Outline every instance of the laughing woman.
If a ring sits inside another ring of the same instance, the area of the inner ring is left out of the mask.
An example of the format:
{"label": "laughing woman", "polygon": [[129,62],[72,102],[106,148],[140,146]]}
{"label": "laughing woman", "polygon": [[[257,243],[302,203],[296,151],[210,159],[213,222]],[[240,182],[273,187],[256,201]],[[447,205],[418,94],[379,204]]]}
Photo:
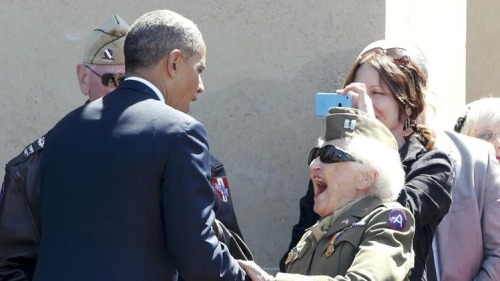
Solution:
{"label": "laughing woman", "polygon": [[239,261],[242,267],[253,280],[407,280],[414,263],[412,244],[415,229],[413,216],[409,210],[395,201],[404,184],[404,172],[400,162],[396,140],[389,130],[378,120],[356,109],[338,108],[331,108],[326,119],[326,131],[324,136],[319,139],[318,146],[312,149],[309,158],[309,169],[314,188],[314,211],[321,216],[319,222],[305,232],[298,244],[290,252],[286,261],[286,273],[280,273],[275,277],[268,274],[252,261]]}

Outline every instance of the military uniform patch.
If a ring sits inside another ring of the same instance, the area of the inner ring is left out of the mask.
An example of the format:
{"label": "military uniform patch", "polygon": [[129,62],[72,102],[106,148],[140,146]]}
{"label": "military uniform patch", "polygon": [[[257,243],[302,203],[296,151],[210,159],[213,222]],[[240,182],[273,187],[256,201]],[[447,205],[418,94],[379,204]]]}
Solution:
{"label": "military uniform patch", "polygon": [[26,156],[26,157],[33,153],[34,151],[33,145],[31,144],[27,146],[23,151],[24,156]]}
{"label": "military uniform patch", "polygon": [[43,137],[39,138],[37,142],[41,149],[42,148],[43,148],[45,140],[45,136],[41,136]]}
{"label": "military uniform patch", "polygon": [[407,218],[406,214],[403,210],[399,209],[391,210],[389,214],[387,223],[391,229],[399,230],[400,231],[404,230],[407,224]]}
{"label": "military uniform patch", "polygon": [[228,191],[229,187],[228,181],[226,177],[214,177],[216,178],[212,178],[211,182],[214,189],[216,193],[220,200],[224,201],[222,202],[226,202],[228,201],[229,193]]}
{"label": "military uniform patch", "polygon": [[108,48],[109,49],[105,49],[103,54],[104,54],[102,58],[100,59],[105,62],[110,63],[114,62],[113,54],[113,50]]}
{"label": "military uniform patch", "polygon": [[26,147],[23,151],[24,156],[27,157],[29,156],[36,151],[37,151],[43,148],[45,140],[45,136],[43,136],[36,141]]}
{"label": "military uniform patch", "polygon": [[42,150],[45,143],[45,136],[43,136],[38,139],[24,148],[20,154],[8,162],[7,165],[10,166],[16,165],[29,159],[38,152]]}

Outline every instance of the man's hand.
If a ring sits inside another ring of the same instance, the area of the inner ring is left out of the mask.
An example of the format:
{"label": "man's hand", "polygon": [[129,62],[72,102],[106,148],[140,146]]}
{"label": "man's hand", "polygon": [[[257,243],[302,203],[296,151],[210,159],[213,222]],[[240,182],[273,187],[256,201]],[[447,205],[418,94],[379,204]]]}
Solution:
{"label": "man's hand", "polygon": [[247,274],[251,279],[253,281],[273,281],[276,279],[271,275],[270,275],[261,268],[253,261],[237,260],[240,266]]}

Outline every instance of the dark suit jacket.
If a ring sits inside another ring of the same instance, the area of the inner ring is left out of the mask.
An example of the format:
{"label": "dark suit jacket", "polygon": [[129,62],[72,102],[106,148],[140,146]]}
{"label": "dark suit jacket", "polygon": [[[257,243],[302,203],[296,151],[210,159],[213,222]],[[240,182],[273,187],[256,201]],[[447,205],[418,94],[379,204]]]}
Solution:
{"label": "dark suit jacket", "polygon": [[[20,154],[8,162],[5,168],[5,175],[3,184],[0,190],[0,280],[19,281],[32,280],[36,263],[40,241],[40,208],[39,204],[40,198],[40,172],[39,167],[45,141],[45,135],[38,139],[24,148]],[[238,259],[253,259],[251,251],[243,241],[233,206],[229,185],[223,164],[211,154],[212,186],[216,197],[214,210],[216,217],[214,228],[217,238],[227,246],[232,256]]]}
{"label": "dark suit jacket", "polygon": [[245,274],[229,254],[226,247],[218,242],[211,227],[214,219],[214,195],[210,186],[211,173],[206,132],[202,124],[191,117],[160,102],[152,89],[140,82],[127,80],[115,91],[102,98],[75,110],[62,119],[53,129],[47,139],[41,164],[41,212],[42,230],[40,250],[34,280],[176,280],[179,273],[184,280],[245,280]]}

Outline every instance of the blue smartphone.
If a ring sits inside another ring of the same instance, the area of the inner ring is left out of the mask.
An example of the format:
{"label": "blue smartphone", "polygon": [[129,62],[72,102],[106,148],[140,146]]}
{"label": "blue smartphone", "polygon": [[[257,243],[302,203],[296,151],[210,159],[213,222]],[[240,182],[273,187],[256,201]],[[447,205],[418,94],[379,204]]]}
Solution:
{"label": "blue smartphone", "polygon": [[352,95],[348,94],[346,95],[342,95],[334,93],[317,93],[315,98],[316,102],[316,115],[320,117],[325,117],[331,107],[352,107]]}

